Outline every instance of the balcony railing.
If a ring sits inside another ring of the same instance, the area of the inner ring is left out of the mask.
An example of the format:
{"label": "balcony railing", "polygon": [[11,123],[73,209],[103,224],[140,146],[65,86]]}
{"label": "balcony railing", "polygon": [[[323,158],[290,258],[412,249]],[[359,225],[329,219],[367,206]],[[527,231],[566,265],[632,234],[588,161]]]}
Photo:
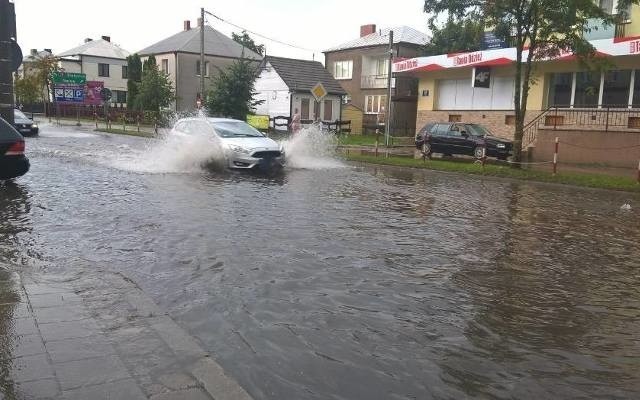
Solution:
{"label": "balcony railing", "polygon": [[[387,74],[383,75],[361,75],[361,89],[382,89],[387,88]],[[395,88],[395,78],[392,78],[392,88]]]}

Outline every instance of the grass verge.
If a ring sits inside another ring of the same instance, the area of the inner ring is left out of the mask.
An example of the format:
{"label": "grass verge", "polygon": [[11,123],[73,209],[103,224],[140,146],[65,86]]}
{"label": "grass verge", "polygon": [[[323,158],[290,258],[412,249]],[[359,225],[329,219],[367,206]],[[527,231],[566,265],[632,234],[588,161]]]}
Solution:
{"label": "grass verge", "polygon": [[351,155],[344,155],[347,160],[352,161],[384,165],[454,172],[533,181],[563,184],[587,187],[634,192],[640,192],[640,185],[633,178],[595,174],[568,172],[562,172],[554,176],[550,172],[527,169],[515,169],[508,166],[486,164],[483,169],[481,165],[468,162],[443,160],[426,160],[392,156],[387,158],[370,155]]}
{"label": "grass verge", "polygon": [[152,138],[155,137],[155,134],[151,132],[147,132],[143,131],[137,132],[137,130],[132,130],[112,129],[99,128],[93,130],[97,132],[102,132],[115,134],[119,134],[133,136]]}

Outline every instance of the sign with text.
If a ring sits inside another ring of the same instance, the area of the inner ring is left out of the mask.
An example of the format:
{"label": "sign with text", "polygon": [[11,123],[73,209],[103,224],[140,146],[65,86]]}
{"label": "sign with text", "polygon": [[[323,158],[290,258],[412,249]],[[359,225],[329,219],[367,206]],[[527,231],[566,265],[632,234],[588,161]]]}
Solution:
{"label": "sign with text", "polygon": [[502,39],[498,38],[493,31],[488,32],[484,32],[482,42],[482,49],[485,50],[505,48],[507,47],[506,42]]}
{"label": "sign with text", "polygon": [[54,85],[54,96],[55,102],[60,103],[84,103],[84,85]]}
{"label": "sign with text", "polygon": [[84,85],[86,82],[86,74],[82,73],[57,72],[56,72],[53,72],[51,76],[53,84],[63,84],[80,85]]}
{"label": "sign with text", "polygon": [[269,124],[270,120],[269,115],[247,115],[246,120],[249,125],[259,130],[268,130],[269,128]]}
{"label": "sign with text", "polygon": [[476,88],[490,88],[491,76],[491,67],[474,67],[472,74],[472,86]]}

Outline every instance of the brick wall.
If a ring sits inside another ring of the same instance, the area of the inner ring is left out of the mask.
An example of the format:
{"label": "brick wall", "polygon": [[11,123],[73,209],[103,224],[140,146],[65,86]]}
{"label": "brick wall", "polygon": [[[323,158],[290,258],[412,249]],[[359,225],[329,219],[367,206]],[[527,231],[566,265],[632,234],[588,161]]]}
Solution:
{"label": "brick wall", "polygon": [[[446,122],[455,119],[456,122],[476,123],[482,125],[490,130],[494,135],[509,139],[513,139],[515,126],[507,123],[507,119],[514,119],[506,116],[514,116],[514,112],[506,111],[460,111],[456,110],[444,111],[434,111],[418,110],[417,117],[416,129],[422,128],[426,123],[433,122]],[[537,116],[541,111],[529,111],[525,120],[525,124]],[[456,116],[460,116],[458,120]]]}

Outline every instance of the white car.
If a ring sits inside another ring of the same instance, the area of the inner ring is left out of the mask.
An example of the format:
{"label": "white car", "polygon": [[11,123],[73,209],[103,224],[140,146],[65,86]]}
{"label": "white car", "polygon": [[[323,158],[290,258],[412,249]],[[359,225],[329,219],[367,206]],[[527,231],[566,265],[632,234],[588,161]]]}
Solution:
{"label": "white car", "polygon": [[193,136],[198,135],[211,136],[222,147],[225,165],[230,168],[239,169],[251,169],[258,168],[263,169],[280,168],[284,166],[285,158],[284,149],[276,142],[243,121],[223,118],[185,118],[177,121],[173,129],[174,134]]}

